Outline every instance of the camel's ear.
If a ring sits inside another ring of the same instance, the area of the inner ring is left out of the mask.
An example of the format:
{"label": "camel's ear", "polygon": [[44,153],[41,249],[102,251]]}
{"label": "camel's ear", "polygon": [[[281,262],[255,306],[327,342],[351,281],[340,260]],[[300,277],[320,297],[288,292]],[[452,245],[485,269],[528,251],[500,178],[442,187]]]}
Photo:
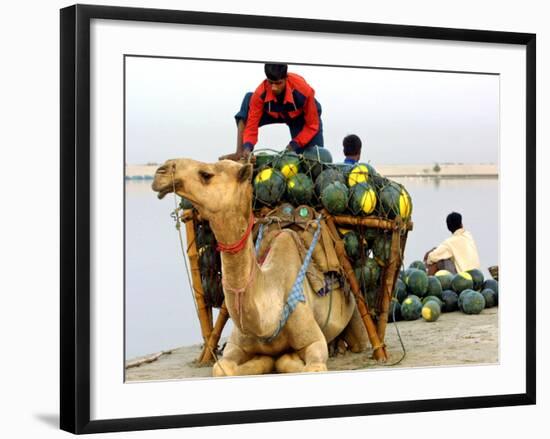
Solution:
{"label": "camel's ear", "polygon": [[247,181],[250,182],[252,178],[253,170],[253,166],[250,164],[245,164],[239,169],[237,178],[239,182],[243,182]]}

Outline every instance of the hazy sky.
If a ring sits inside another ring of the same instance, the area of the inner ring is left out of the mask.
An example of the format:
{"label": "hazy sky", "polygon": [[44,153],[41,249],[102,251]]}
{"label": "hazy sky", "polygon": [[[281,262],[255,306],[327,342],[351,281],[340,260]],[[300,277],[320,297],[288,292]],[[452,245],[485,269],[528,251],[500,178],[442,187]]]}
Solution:
{"label": "hazy sky", "polygon": [[[353,68],[290,65],[288,70],[302,75],[315,90],[317,100],[321,103],[325,146],[330,149],[335,161],[343,161],[342,140],[345,135],[353,133],[359,135],[363,142],[362,160],[380,164],[432,163],[437,162],[498,163],[499,77],[492,75],[403,71]],[[168,158],[186,157],[204,161],[215,161],[219,155],[234,152],[236,144],[236,127],[234,117],[239,108],[245,92],[254,90],[264,78],[263,64],[253,63],[126,57],[126,163],[164,162]],[[281,149],[289,143],[290,135],[286,124],[261,127],[256,149],[265,148]]]}

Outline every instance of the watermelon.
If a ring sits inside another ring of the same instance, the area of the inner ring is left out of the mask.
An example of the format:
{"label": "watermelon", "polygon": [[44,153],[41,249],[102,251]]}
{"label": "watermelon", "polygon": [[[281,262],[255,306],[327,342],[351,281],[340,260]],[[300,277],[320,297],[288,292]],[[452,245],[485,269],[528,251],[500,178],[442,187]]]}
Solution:
{"label": "watermelon", "polygon": [[462,309],[464,313],[469,314],[478,314],[485,308],[486,304],[484,296],[480,293],[473,290],[469,290],[469,292],[464,295],[462,302]]}
{"label": "watermelon", "polygon": [[481,290],[481,293],[483,296],[485,300],[485,308],[489,308],[497,305],[496,295],[494,291],[488,288]]}
{"label": "watermelon", "polygon": [[421,314],[424,320],[428,322],[435,322],[439,317],[441,313],[441,308],[438,302],[432,300],[428,300],[423,306],[421,310]]}
{"label": "watermelon", "polygon": [[288,179],[298,174],[300,170],[300,157],[294,152],[286,151],[279,157],[274,160],[275,168],[281,172],[284,176],[284,177]]}
{"label": "watermelon", "polygon": [[254,154],[254,156],[256,160],[254,165],[257,170],[261,169],[265,167],[271,167],[276,157],[275,155],[267,153],[268,152],[260,152],[256,154]]}
{"label": "watermelon", "polygon": [[415,260],[417,261],[413,261],[409,266],[409,268],[413,268],[421,270],[426,272],[426,268],[425,264],[421,261],[419,260]]}
{"label": "watermelon", "polygon": [[447,290],[451,289],[451,285],[453,277],[453,274],[446,270],[440,270],[435,273],[436,278],[437,277],[441,284],[443,290]]}
{"label": "watermelon", "polygon": [[358,259],[360,252],[359,240],[356,233],[354,231],[350,231],[346,233],[343,239],[346,252],[347,256],[352,259]]}
{"label": "watermelon", "polygon": [[429,282],[428,277],[426,273],[420,270],[412,268],[406,280],[406,284],[410,292],[415,295],[421,297],[425,295],[427,291]]}
{"label": "watermelon", "polygon": [[282,197],[286,189],[285,178],[281,172],[272,168],[266,167],[257,174],[254,180],[254,190],[256,199],[267,205],[275,205]]}
{"label": "watermelon", "polygon": [[199,265],[201,273],[206,274],[210,272],[215,268],[216,262],[216,255],[215,250],[213,246],[205,246],[200,248],[199,249]]}
{"label": "watermelon", "polygon": [[453,276],[451,284],[451,288],[458,294],[467,289],[473,289],[473,281],[471,275],[467,272],[460,272]]}
{"label": "watermelon", "polygon": [[330,213],[335,214],[339,214],[344,213],[348,206],[348,200],[349,196],[348,189],[343,183],[337,181],[327,185],[321,194],[321,201],[323,205]]}
{"label": "watermelon", "polygon": [[444,290],[442,293],[441,297],[443,302],[441,309],[443,312],[449,312],[456,311],[458,308],[458,297],[457,293],[451,290]]}
{"label": "watermelon", "polygon": [[439,297],[433,296],[427,296],[421,299],[423,305],[430,301],[435,301],[441,308],[444,304],[444,303]]}
{"label": "watermelon", "polygon": [[377,196],[372,186],[367,183],[358,183],[352,187],[350,191],[350,209],[354,215],[370,215],[374,210],[377,203]]}
{"label": "watermelon", "polygon": [[179,205],[180,208],[185,210],[188,209],[192,209],[193,207],[192,203],[187,199],[185,197],[181,197],[181,199]]}
{"label": "watermelon", "polygon": [[350,188],[360,183],[365,183],[369,182],[369,167],[364,164],[356,164],[350,171],[347,177],[348,185]]}
{"label": "watermelon", "polygon": [[368,289],[364,295],[365,299],[366,300],[370,310],[375,310],[377,306],[377,292],[375,288],[372,287]]}
{"label": "watermelon", "polygon": [[471,276],[472,277],[473,285],[473,289],[476,290],[480,290],[483,285],[484,281],[484,277],[482,272],[478,269],[472,269],[467,271]]}
{"label": "watermelon", "polygon": [[381,216],[387,217],[392,219],[399,215],[404,219],[410,218],[412,211],[412,202],[410,196],[403,186],[393,181],[387,180],[386,184],[381,188],[379,193],[380,203],[380,207],[379,207]]}
{"label": "watermelon", "polygon": [[486,279],[484,283],[483,284],[482,289],[486,289],[488,288],[492,290],[497,296],[498,298],[498,283],[496,280],[492,279]]}
{"label": "watermelon", "polygon": [[401,303],[401,315],[404,320],[416,320],[421,317],[422,304],[419,298],[415,295],[410,295]]}
{"label": "watermelon", "polygon": [[374,259],[368,258],[364,264],[358,266],[355,270],[355,274],[363,290],[373,289],[377,284],[379,279],[380,273],[380,268]]}
{"label": "watermelon", "polygon": [[323,169],[323,164],[332,163],[332,157],[330,151],[324,147],[320,147],[315,145],[304,149],[302,154],[303,158],[303,164],[307,174],[311,176],[313,180],[319,176]]}
{"label": "watermelon", "polygon": [[201,284],[203,289],[204,295],[205,304],[208,306],[221,307],[224,299],[224,294],[223,294],[221,278],[219,274],[216,273],[211,275],[205,275],[201,276]]}
{"label": "watermelon", "polygon": [[405,299],[407,295],[406,286],[404,282],[402,280],[398,278],[396,282],[394,295],[398,302],[401,303]]}
{"label": "watermelon", "polygon": [[403,280],[407,286],[407,280],[409,276],[415,269],[411,268],[407,268],[407,269],[403,271]]}
{"label": "watermelon", "polygon": [[396,300],[392,300],[389,307],[388,314],[388,321],[391,322],[397,321],[401,320],[401,307],[400,303]]}
{"label": "watermelon", "polygon": [[207,223],[202,223],[197,226],[196,231],[196,236],[197,246],[199,249],[205,246],[213,246],[216,241],[212,231],[206,224]]}
{"label": "watermelon", "polygon": [[337,181],[344,185],[345,185],[345,179],[342,171],[336,168],[332,167],[333,168],[328,168],[322,171],[316,179],[315,182],[315,192],[320,196],[325,188],[330,184]]}
{"label": "watermelon", "polygon": [[289,177],[287,184],[287,195],[290,201],[298,205],[303,204],[309,204],[313,195],[313,183],[307,175],[302,173],[295,174],[297,175]]}
{"label": "watermelon", "polygon": [[383,263],[387,262],[389,260],[391,252],[391,234],[385,235],[387,234],[380,233],[374,240],[373,247],[373,251],[374,257],[378,259]]}
{"label": "watermelon", "polygon": [[430,296],[435,296],[439,298],[441,298],[442,288],[441,284],[438,278],[434,276],[428,276],[428,285],[427,292],[426,294]]}
{"label": "watermelon", "polygon": [[362,229],[363,237],[368,241],[374,241],[378,235],[378,229],[370,227],[366,227]]}

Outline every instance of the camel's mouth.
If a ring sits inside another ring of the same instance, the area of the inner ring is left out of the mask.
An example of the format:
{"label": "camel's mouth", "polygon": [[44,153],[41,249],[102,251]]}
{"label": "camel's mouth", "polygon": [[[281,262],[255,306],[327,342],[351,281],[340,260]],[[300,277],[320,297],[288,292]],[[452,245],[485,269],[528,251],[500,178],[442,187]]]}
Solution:
{"label": "camel's mouth", "polygon": [[158,199],[163,199],[166,195],[170,193],[178,190],[181,186],[181,181],[177,179],[164,182],[158,180],[166,180],[161,177],[159,178],[155,178],[152,185],[152,190],[159,193],[157,195]]}
{"label": "camel's mouth", "polygon": [[163,199],[165,196],[173,191],[172,186],[159,190],[157,195],[158,199]]}

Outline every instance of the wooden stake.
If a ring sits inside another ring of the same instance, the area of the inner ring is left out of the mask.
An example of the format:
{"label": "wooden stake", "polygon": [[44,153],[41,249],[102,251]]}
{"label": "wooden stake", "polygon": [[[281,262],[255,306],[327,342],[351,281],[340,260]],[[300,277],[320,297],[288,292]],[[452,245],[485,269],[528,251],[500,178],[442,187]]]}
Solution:
{"label": "wooden stake", "polygon": [[141,365],[153,362],[157,360],[163,355],[172,353],[172,349],[167,351],[162,351],[147,357],[137,360],[128,363],[125,367],[125,369],[127,369],[141,366]]}
{"label": "wooden stake", "polygon": [[195,220],[193,214],[187,216],[187,210],[182,217],[186,214],[186,219],[185,223],[188,247],[187,245],[187,253],[190,264],[191,271],[193,292],[197,306],[197,311],[204,343],[207,343],[208,340],[212,331],[212,321],[209,315],[208,308],[205,303],[204,295],[201,278],[199,264],[199,258],[196,241],[195,232]]}
{"label": "wooden stake", "polygon": [[[380,229],[385,230],[394,230],[394,221],[382,218],[374,217],[360,217],[341,215],[337,216],[333,216],[335,223],[339,225],[351,225],[362,226]],[[406,223],[407,230],[412,230],[413,225],[410,221]]]}
{"label": "wooden stake", "polygon": [[199,363],[204,364],[210,363],[213,359],[212,353],[217,349],[221,334],[229,317],[228,312],[224,301],[221,307],[215,325],[208,341],[204,346],[201,354],[199,358]]}
{"label": "wooden stake", "polygon": [[383,342],[385,338],[385,333],[387,325],[388,319],[389,306],[402,259],[402,245],[401,232],[403,228],[403,224],[399,215],[395,220],[392,236],[390,258],[386,267],[385,274],[382,286],[382,300],[381,309],[378,318],[378,323],[377,332],[379,339]]}
{"label": "wooden stake", "polygon": [[360,288],[351,264],[346,256],[344,244],[340,237],[336,228],[334,218],[324,211],[325,219],[335,243],[335,247],[339,260],[350,283],[351,288],[356,300],[356,304],[362,320],[365,326],[371,344],[373,348],[373,357],[378,361],[387,361],[387,356],[384,347],[379,338],[377,333],[376,328],[369,311],[368,306],[361,293]]}

